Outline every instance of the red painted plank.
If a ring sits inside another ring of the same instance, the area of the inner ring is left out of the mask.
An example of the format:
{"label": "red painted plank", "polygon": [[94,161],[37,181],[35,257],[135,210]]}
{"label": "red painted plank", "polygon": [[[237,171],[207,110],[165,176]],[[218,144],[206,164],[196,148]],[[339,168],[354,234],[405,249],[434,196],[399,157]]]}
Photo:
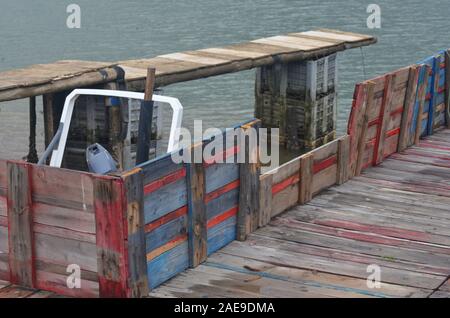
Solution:
{"label": "red painted plank", "polygon": [[128,297],[130,292],[127,282],[128,274],[128,267],[126,238],[128,237],[128,231],[125,222],[127,222],[124,212],[126,210],[122,199],[125,195],[122,180],[105,177],[94,176],[94,204],[96,219],[96,240],[98,259],[98,270],[100,297]]}
{"label": "red painted plank", "polygon": [[314,164],[313,172],[315,174],[337,163],[337,155],[334,155],[318,163]]}
{"label": "red painted plank", "polygon": [[396,128],[386,132],[386,138],[391,137],[400,133],[400,127],[398,128]]}
{"label": "red painted plank", "polygon": [[208,221],[207,226],[208,230],[209,229],[226,220],[232,217],[237,215],[238,211],[238,206],[236,206],[225,212],[215,217]]}
{"label": "red painted plank", "polygon": [[204,202],[207,203],[223,195],[224,194],[237,188],[240,186],[240,180],[236,180],[216,190],[205,195]]}
{"label": "red painted plank", "polygon": [[205,168],[215,164],[221,161],[225,163],[226,159],[237,154],[240,150],[239,146],[233,146],[217,154],[213,157],[212,158],[208,158],[203,164]]}
{"label": "red painted plank", "polygon": [[186,169],[182,168],[168,175],[149,184],[144,186],[144,195],[147,195],[155,191],[164,186],[168,185],[177,181],[185,177],[186,177]]}
{"label": "red painted plank", "polygon": [[380,122],[380,118],[377,118],[373,120],[368,123],[369,128],[370,127],[376,125],[378,125]]}
{"label": "red painted plank", "polygon": [[393,116],[400,114],[402,114],[404,109],[404,108],[405,107],[401,106],[399,107],[398,107],[394,110],[392,111],[390,115]]}
{"label": "red painted plank", "polygon": [[187,214],[187,205],[184,206],[174,211],[167,214],[151,223],[147,224],[145,227],[145,231],[146,233],[150,232],[159,227],[169,222],[182,216]]}
{"label": "red painted plank", "polygon": [[300,179],[299,175],[294,175],[272,186],[272,195],[274,195],[282,191],[288,187],[297,183],[301,180]]}

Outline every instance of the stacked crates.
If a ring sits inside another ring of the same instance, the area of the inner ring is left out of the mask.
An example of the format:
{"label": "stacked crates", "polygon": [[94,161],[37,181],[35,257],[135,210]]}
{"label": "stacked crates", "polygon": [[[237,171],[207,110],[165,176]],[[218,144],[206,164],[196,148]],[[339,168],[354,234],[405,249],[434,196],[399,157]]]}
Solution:
{"label": "stacked crates", "polygon": [[317,59],[290,63],[286,64],[278,63],[260,68],[257,72],[256,87],[256,95],[255,116],[261,119],[264,127],[280,128],[280,142],[290,149],[314,148],[335,138],[337,103],[337,53]]}
{"label": "stacked crates", "polygon": [[[121,169],[130,169],[134,167],[136,158],[140,108],[141,102],[139,100],[114,98],[98,96],[80,96],[76,102],[73,114],[62,167],[82,171],[87,171],[88,169],[85,157],[87,147],[96,142],[101,144],[113,155],[115,160],[120,163]],[[161,104],[155,101],[154,106],[152,130],[152,140],[150,150],[150,158],[155,158],[157,151],[157,139],[161,139],[162,129],[162,121]],[[121,149],[113,149],[112,140],[121,140],[120,145]],[[162,94],[158,90],[155,94]]]}

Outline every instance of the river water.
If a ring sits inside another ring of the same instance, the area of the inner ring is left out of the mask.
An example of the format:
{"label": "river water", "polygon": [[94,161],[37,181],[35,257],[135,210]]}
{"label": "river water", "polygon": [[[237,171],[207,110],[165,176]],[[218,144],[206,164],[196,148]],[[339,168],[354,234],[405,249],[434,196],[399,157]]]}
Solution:
{"label": "river water", "polygon": [[[242,42],[258,38],[319,28],[331,28],[374,35],[379,38],[379,43],[368,47],[342,52],[339,57],[339,91],[338,130],[342,133],[345,129],[355,82],[410,64],[441,49],[450,47],[450,8],[448,0],[376,0],[381,9],[382,24],[380,29],[369,29],[365,21],[369,15],[366,11],[368,5],[374,1],[349,0],[343,1],[331,0],[317,1],[295,0],[168,0],[163,1],[141,0],[14,0],[0,0],[0,71],[64,59],[77,59],[111,61],[149,57],[166,53],[210,47]],[[194,119],[204,119],[204,127],[230,127],[253,116],[254,70],[165,87],[165,94],[179,98],[185,107],[184,126],[191,127]],[[27,154],[28,123],[27,101],[16,101],[0,104],[0,158],[17,159]],[[66,25],[66,6],[76,2],[81,8],[81,29],[68,29]],[[38,139],[40,152],[43,144],[42,116],[38,116]]]}

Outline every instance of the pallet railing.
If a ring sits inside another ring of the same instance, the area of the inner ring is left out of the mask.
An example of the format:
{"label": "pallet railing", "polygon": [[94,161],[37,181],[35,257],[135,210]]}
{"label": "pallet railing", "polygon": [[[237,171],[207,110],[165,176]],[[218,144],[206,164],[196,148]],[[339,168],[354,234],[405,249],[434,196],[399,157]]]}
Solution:
{"label": "pallet railing", "polygon": [[[103,176],[12,161],[0,161],[0,279],[24,286],[52,291],[65,295],[81,297],[140,297],[185,269],[198,266],[211,254],[236,239],[243,240],[251,233],[287,209],[300,204],[306,204],[322,191],[336,184],[341,184],[358,175],[366,168],[382,163],[386,157],[414,145],[423,133],[429,110],[425,111],[426,103],[433,98],[428,92],[430,67],[423,64],[410,66],[356,85],[348,128],[348,134],[286,163],[274,170],[261,175],[259,163],[219,163],[224,159],[244,153],[246,157],[258,155],[249,151],[249,147],[237,143],[214,155],[213,159],[195,163],[175,163],[170,154],[145,163],[130,171],[117,175]],[[70,288],[67,282],[76,272],[66,271],[73,265],[80,267],[81,288]],[[196,149],[202,152],[213,145],[214,137],[194,146],[190,151],[195,154]],[[245,129],[260,127],[260,121],[256,120],[238,127]],[[440,117],[441,105],[436,103],[432,116]],[[448,94],[438,88],[434,94],[447,96],[444,101],[448,104]],[[433,131],[444,125],[443,121],[435,121]],[[447,64],[439,68],[448,71]],[[441,75],[439,87],[443,85]]]}

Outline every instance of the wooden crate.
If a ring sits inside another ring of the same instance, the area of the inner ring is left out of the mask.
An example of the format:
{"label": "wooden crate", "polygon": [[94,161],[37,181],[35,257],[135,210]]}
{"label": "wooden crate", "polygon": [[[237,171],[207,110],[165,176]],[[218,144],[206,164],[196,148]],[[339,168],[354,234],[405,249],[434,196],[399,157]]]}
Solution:
{"label": "wooden crate", "polygon": [[297,150],[305,147],[310,148],[322,144],[324,140],[328,140],[334,134],[336,122],[337,104],[337,71],[336,54],[313,60],[296,62],[283,64],[279,63],[261,68],[257,71],[255,115],[261,119],[264,127],[279,128],[281,143],[290,149]]}

